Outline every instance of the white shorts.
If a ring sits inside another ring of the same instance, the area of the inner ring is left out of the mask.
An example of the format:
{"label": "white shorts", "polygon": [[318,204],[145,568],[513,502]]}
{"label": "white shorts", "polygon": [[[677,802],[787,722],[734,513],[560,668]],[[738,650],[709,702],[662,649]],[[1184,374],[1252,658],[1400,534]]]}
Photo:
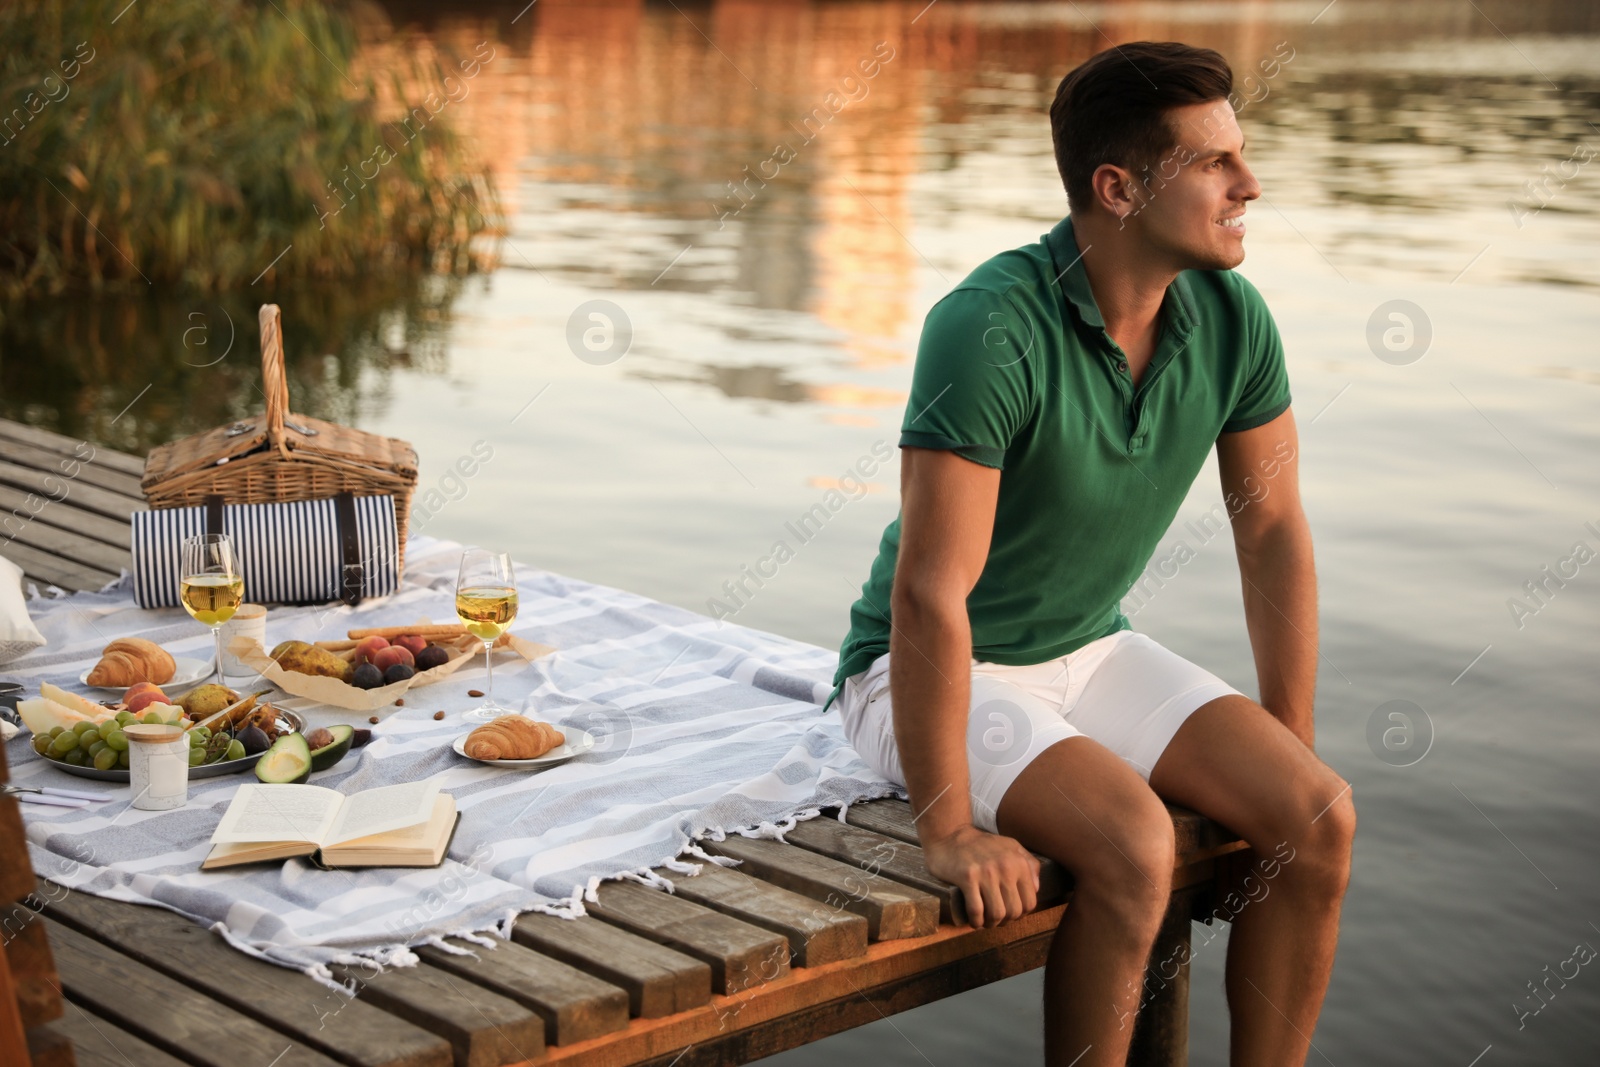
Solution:
{"label": "white shorts", "polygon": [[[973,817],[976,826],[997,833],[996,813],[1004,794],[1023,769],[1052,743],[1075,736],[1087,736],[1111,750],[1147,780],[1157,760],[1186,718],[1205,703],[1240,691],[1141,633],[1125,629],[1092,642],[1064,656],[1033,665],[1011,666],[972,660],[968,748]],[[889,654],[884,653],[864,671],[845,679],[837,702],[847,737],[869,766],[896,783],[905,784],[892,719],[889,679]]]}

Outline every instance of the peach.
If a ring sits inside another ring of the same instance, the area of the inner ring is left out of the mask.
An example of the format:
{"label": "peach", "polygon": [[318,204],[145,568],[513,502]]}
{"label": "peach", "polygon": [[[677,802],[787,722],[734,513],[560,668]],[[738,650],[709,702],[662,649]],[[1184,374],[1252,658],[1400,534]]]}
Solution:
{"label": "peach", "polygon": [[414,657],[408,649],[399,645],[391,645],[378,651],[372,661],[375,667],[386,672],[389,667],[399,664],[409,667],[414,667]]}
{"label": "peach", "polygon": [[374,662],[377,654],[391,645],[386,638],[379,636],[370,636],[360,640],[355,649],[355,664]]}
{"label": "peach", "polygon": [[414,656],[422,651],[427,645],[426,639],[416,635],[405,635],[395,639],[391,644],[406,648]]}
{"label": "peach", "polygon": [[169,703],[168,698],[160,688],[153,683],[141,682],[135,684],[126,691],[123,698],[123,703],[128,711],[138,713],[152,703]]}

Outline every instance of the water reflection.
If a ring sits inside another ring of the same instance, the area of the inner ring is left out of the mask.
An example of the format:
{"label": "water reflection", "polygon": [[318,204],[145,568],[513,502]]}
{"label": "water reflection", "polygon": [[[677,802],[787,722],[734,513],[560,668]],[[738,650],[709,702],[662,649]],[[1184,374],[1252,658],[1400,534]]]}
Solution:
{"label": "water reflection", "polygon": [[[248,292],[180,298],[161,296],[33,301],[9,307],[0,320],[0,416],[44,427],[140,455],[156,444],[261,412],[263,405],[257,302]],[[341,423],[361,425],[386,405],[392,372],[401,367],[442,374],[448,364],[448,311],[467,282],[451,277],[384,279],[270,294],[283,308],[285,362],[292,410]]]}
{"label": "water reflection", "polygon": [[[707,320],[733,342],[752,328],[750,309],[791,314],[763,321],[765,332],[829,354],[827,366],[796,369],[703,360],[695,378],[733,398],[804,402],[853,383],[816,384],[817,373],[874,372],[908,364],[927,271],[946,289],[969,264],[941,238],[975,210],[1050,225],[1065,209],[1058,189],[1018,186],[1018,172],[1052,173],[1045,110],[1059,76],[1109,41],[1176,37],[1217,48],[1258,85],[1241,115],[1272,206],[1345,279],[1452,278],[1471,262],[1475,280],[1600,286],[1600,261],[1577,251],[1600,240],[1595,182],[1550,181],[1552,168],[1566,174],[1600,110],[1600,51],[1563,35],[1596,33],[1600,7],[1570,3],[1271,4],[882,2],[825,4],[731,0],[695,5],[616,0],[516,0],[452,8],[395,2],[368,28],[367,61],[379,66],[398,49],[466,52],[488,40],[496,53],[453,114],[485,152],[511,221],[501,268],[603,291],[704,294],[725,311]],[[0,326],[0,412],[136,449],[250,409],[248,377],[189,380],[180,340],[196,321],[184,301],[41,301]],[[355,419],[383,398],[355,388],[358,364],[379,375],[395,351],[374,341],[392,315],[444,346],[451,298],[397,280],[388,296],[280,295],[288,329],[310,331],[290,355],[335,353],[341,369],[303,375],[295,400],[311,414]],[[1519,249],[1478,257],[1509,218],[1517,223]],[[683,378],[645,354],[628,369],[639,378]],[[115,415],[148,383],[161,411]],[[215,309],[253,323],[252,295]],[[1266,59],[1292,56],[1264,75]]]}

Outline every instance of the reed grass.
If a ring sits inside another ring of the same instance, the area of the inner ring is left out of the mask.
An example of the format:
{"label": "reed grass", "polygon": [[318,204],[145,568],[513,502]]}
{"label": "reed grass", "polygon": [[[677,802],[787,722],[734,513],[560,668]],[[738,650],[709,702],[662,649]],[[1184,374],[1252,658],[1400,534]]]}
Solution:
{"label": "reed grass", "polygon": [[[128,5],[126,0],[15,0],[0,6],[0,295],[19,296],[76,289],[131,291],[159,286],[212,292],[280,282],[410,271],[463,274],[487,267],[493,255],[484,238],[497,230],[499,212],[491,184],[443,112],[417,130],[386,120],[384,99],[411,109],[442,76],[434,62],[408,57],[399,69],[357,73],[358,32],[352,12],[310,0],[163,0]],[[378,145],[390,158],[373,163]]]}

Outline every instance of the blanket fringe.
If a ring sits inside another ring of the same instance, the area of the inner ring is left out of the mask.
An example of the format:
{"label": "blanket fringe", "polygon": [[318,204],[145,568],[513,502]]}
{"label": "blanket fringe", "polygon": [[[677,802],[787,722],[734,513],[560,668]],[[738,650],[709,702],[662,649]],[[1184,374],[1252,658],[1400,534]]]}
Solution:
{"label": "blanket fringe", "polygon": [[733,867],[738,866],[742,861],[728,857],[708,853],[692,840],[684,851],[688,854],[718,866]]}
{"label": "blanket fringe", "polygon": [[631,871],[625,871],[618,877],[632,880],[653,888],[661,889],[670,893],[675,893],[675,887],[672,882],[649,868],[642,867]]}

